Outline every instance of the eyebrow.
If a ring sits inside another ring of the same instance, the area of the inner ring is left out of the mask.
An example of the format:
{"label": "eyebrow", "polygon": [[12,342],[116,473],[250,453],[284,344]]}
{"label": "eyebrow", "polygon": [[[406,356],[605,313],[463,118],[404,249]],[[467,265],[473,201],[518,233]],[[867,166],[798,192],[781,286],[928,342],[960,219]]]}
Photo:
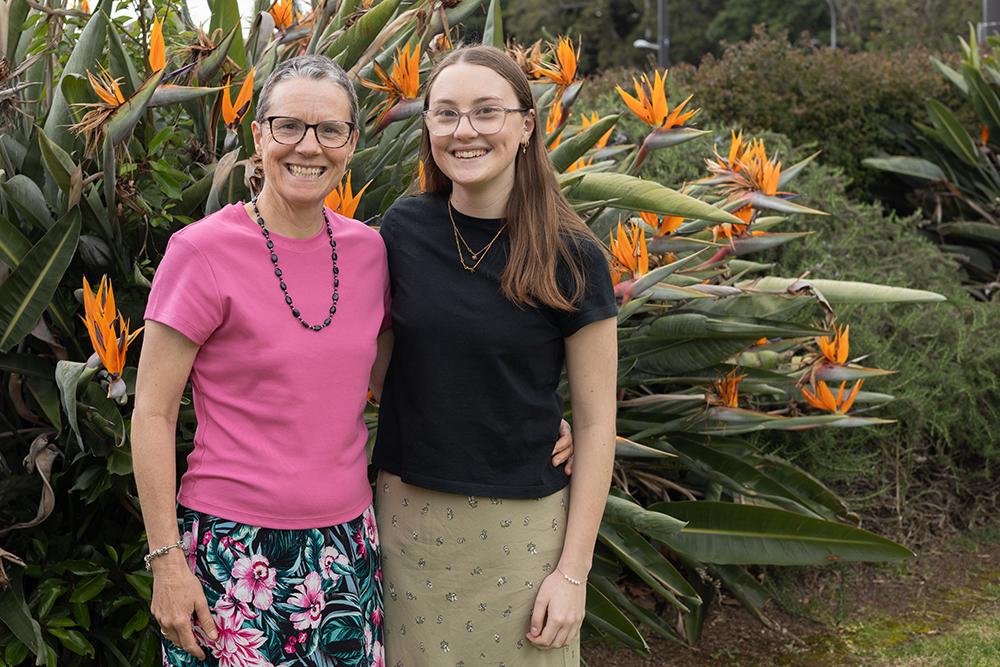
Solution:
{"label": "eyebrow", "polygon": [[[473,105],[474,104],[490,101],[494,101],[504,103],[503,99],[497,96],[489,96],[485,97],[480,97],[472,101]],[[454,101],[449,99],[440,99],[435,101],[435,103],[444,104],[450,104],[454,105],[458,104]]]}

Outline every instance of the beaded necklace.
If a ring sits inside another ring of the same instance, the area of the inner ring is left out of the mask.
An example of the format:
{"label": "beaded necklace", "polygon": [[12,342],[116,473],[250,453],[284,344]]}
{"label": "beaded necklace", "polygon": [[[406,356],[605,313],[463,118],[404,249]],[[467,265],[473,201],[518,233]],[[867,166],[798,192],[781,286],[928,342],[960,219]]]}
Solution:
{"label": "beaded necklace", "polygon": [[257,199],[255,195],[250,202],[258,225],[265,240],[279,285],[291,313],[300,323],[304,327],[317,332],[330,325],[339,300],[339,268],[337,264],[338,257],[332,229],[324,206],[323,217],[331,248],[333,282],[332,303],[329,310],[329,316],[320,324],[311,325],[303,319],[299,310],[294,306],[292,298],[288,292],[287,285],[283,277],[283,273],[278,263],[278,257],[274,248],[274,243],[270,238],[270,233],[266,227],[265,222],[257,207]]}

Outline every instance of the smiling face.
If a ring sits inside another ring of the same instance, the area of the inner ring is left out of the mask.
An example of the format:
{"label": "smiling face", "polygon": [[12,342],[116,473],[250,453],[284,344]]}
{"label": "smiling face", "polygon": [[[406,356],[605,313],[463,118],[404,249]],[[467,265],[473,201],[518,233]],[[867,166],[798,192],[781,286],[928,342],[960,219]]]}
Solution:
{"label": "smiling face", "polygon": [[[254,120],[252,129],[256,150],[262,158],[266,192],[293,207],[319,206],[323,199],[340,181],[353,154],[357,139],[356,131],[344,146],[337,148],[326,148],[317,142],[314,130],[310,128],[300,142],[294,145],[285,145],[275,141],[266,122],[259,124]],[[273,90],[267,116],[292,117],[309,124],[332,120],[351,121],[351,107],[345,91],[334,81],[305,78],[293,78],[278,83]]]}
{"label": "smiling face", "polygon": [[[461,118],[454,133],[443,136],[430,136],[431,153],[435,163],[455,187],[475,191],[509,189],[513,186],[516,157],[522,143],[530,139],[534,126],[533,112],[519,113],[508,113],[501,131],[491,134],[481,134],[473,128],[467,116]],[[523,108],[511,84],[499,74],[488,67],[459,62],[440,71],[432,86],[428,106],[431,112],[442,109],[465,112],[486,107]]]}

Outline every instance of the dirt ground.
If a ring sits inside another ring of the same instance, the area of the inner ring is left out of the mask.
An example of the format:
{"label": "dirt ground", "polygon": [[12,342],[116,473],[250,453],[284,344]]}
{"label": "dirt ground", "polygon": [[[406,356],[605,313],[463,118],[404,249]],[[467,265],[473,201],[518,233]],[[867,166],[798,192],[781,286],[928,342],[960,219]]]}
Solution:
{"label": "dirt ground", "polygon": [[[951,542],[946,547],[924,551],[912,562],[897,566],[846,565],[825,571],[803,570],[783,574],[775,587],[781,599],[768,602],[764,613],[774,624],[773,629],[763,626],[734,600],[725,596],[714,601],[699,644],[693,648],[682,647],[646,632],[652,655],[644,657],[629,651],[593,645],[586,646],[583,655],[588,667],[749,667],[785,665],[799,667],[851,667],[855,665],[905,664],[884,659],[885,651],[899,645],[945,634],[973,615],[1000,618],[1000,594],[982,595],[982,590],[995,591],[1000,583],[1000,538],[981,542]],[[1000,667],[1000,651],[995,662],[974,663]],[[906,664],[946,664],[940,662]]]}

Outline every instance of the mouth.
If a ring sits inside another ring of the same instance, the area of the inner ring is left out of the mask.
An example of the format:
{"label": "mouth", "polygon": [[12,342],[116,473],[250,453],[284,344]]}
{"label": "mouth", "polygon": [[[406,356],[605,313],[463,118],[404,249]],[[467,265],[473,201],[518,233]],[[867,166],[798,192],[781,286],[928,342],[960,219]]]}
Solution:
{"label": "mouth", "polygon": [[314,166],[310,167],[291,164],[286,164],[285,167],[288,172],[293,176],[298,178],[317,179],[323,175],[327,169],[326,167],[322,167]]}
{"label": "mouth", "polygon": [[484,156],[491,152],[490,149],[482,148],[475,148],[473,149],[458,149],[451,151],[451,155],[460,160],[466,160],[479,158]]}

